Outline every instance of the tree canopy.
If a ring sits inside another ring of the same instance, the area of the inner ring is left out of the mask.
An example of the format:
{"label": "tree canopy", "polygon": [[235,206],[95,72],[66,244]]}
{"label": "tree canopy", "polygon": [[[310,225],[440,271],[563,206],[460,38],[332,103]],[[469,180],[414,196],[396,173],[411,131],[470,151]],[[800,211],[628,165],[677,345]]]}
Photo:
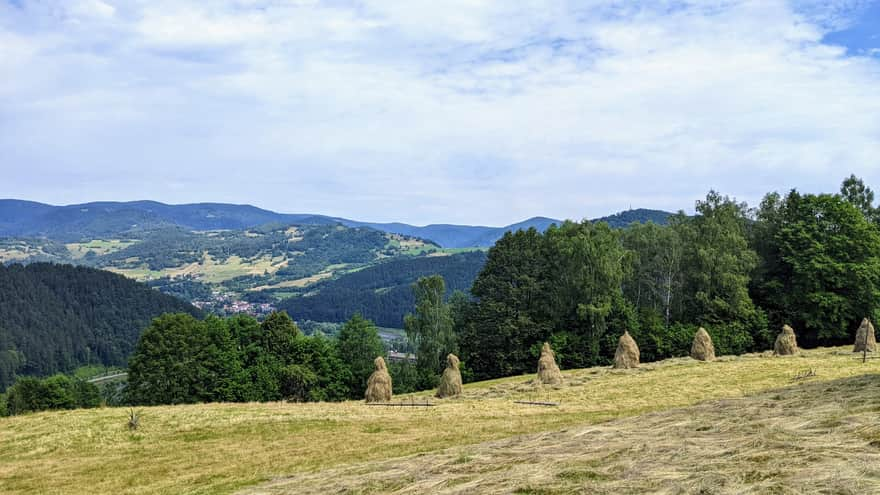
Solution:
{"label": "tree canopy", "polygon": [[579,367],[607,363],[613,353],[617,337],[627,329],[639,343],[644,360],[687,355],[696,328],[706,327],[720,355],[767,349],[776,330],[784,324],[794,325],[804,346],[849,343],[862,317],[878,317],[880,290],[880,233],[873,193],[859,178],[850,177],[843,183],[840,194],[769,193],[756,210],[712,190],[695,205],[695,215],[680,213],[670,218],[667,225],[635,224],[621,232],[602,223],[568,222],[542,233],[532,230],[506,234],[489,252],[487,262],[471,288],[475,300],[456,312],[465,316],[456,326],[464,364],[478,380],[532,371],[540,342],[551,341],[563,367]]}

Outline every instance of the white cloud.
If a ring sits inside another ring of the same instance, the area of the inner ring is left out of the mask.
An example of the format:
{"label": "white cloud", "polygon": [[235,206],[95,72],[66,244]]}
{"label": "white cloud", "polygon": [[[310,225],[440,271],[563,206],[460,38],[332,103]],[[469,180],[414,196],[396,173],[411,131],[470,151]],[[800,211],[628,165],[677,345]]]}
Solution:
{"label": "white cloud", "polygon": [[72,3],[25,2],[23,7],[0,6],[0,73],[0,112],[0,140],[0,166],[14,168],[0,194],[58,202],[145,197],[176,202],[205,200],[249,202],[286,211],[310,211],[376,220],[506,223],[537,214],[580,218],[631,207],[687,208],[711,186],[754,202],[766,190],[794,187],[830,190],[851,170],[880,185],[880,92],[880,60],[846,56],[845,49],[821,44],[828,27],[844,25],[853,2],[797,4],[766,0],[637,5],[631,2],[498,2],[467,0],[452,2],[286,2],[266,0],[196,2],[95,0]]}

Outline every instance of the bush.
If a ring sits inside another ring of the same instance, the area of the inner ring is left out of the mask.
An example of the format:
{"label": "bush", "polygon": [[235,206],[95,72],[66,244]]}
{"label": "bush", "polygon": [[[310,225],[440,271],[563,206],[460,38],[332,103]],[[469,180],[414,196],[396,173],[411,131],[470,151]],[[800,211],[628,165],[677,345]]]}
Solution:
{"label": "bush", "polygon": [[755,345],[754,339],[744,324],[737,322],[732,322],[724,326],[717,326],[707,329],[713,341],[717,356],[730,355],[739,355],[749,352],[754,349]]}
{"label": "bush", "polygon": [[419,390],[419,376],[416,367],[408,361],[402,361],[400,362],[390,362],[388,366],[390,374],[392,378],[393,387],[395,394],[403,394],[415,392]]}
{"label": "bush", "polygon": [[38,411],[48,409],[48,405],[47,394],[40,380],[32,377],[21,377],[7,391],[7,411],[9,415],[15,415],[33,411]]}
{"label": "bush", "polygon": [[306,402],[312,398],[311,393],[318,383],[318,377],[313,371],[304,366],[296,364],[291,364],[284,368],[281,380],[281,394],[285,399],[296,402]]}
{"label": "bush", "polygon": [[90,408],[100,405],[101,399],[99,391],[95,385],[59,374],[41,380],[33,377],[21,377],[7,390],[6,399],[3,403],[3,415],[13,415],[48,410],[83,408]]}

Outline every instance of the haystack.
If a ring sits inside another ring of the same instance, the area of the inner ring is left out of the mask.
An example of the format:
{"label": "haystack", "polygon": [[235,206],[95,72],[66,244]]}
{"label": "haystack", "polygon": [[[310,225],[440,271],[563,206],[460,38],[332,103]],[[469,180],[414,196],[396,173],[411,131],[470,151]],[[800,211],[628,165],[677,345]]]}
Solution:
{"label": "haystack", "polygon": [[613,368],[618,369],[622,369],[637,368],[639,364],[640,353],[636,343],[629,334],[627,330],[620,338],[618,347],[615,354]]}
{"label": "haystack", "polygon": [[701,327],[696,333],[693,342],[691,352],[691,357],[696,360],[705,361],[711,361],[715,360],[715,349],[711,337],[705,329]]}
{"label": "haystack", "polygon": [[391,400],[392,394],[392,381],[384,360],[381,356],[374,359],[375,370],[368,379],[367,384],[367,389],[365,395],[366,402],[387,402]]}
{"label": "haystack", "polygon": [[538,379],[541,383],[553,385],[563,383],[563,377],[557,364],[555,359],[555,355],[549,344],[550,343],[544,343],[542,348],[540,357],[538,363],[538,367],[537,371]]}
{"label": "haystack", "polygon": [[854,348],[853,352],[875,352],[877,344],[876,341],[875,331],[874,327],[869,319],[865,318],[862,322],[861,325],[857,331]]}
{"label": "haystack", "polygon": [[781,333],[777,337],[774,346],[774,355],[792,355],[797,354],[799,350],[797,344],[795,332],[789,325],[784,325]]}
{"label": "haystack", "polygon": [[435,395],[439,398],[444,398],[457,396],[462,393],[462,380],[459,368],[460,361],[458,357],[453,354],[448,354],[446,367],[443,373]]}

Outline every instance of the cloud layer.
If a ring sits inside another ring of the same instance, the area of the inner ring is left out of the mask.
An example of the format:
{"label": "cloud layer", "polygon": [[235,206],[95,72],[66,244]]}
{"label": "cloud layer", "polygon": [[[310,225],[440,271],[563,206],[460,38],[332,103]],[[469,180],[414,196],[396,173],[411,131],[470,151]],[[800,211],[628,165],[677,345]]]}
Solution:
{"label": "cloud layer", "polygon": [[880,189],[880,59],[867,49],[857,54],[823,40],[858,20],[867,2],[671,1],[642,5],[628,1],[330,1],[222,0],[203,2],[173,0],[18,0],[0,5],[0,195],[62,203],[102,199],[154,199],[172,202],[218,201],[245,202],[287,212],[315,212],[372,220],[505,224],[534,215],[581,218],[633,207],[688,208],[711,187],[751,202],[773,189],[834,190],[844,175],[855,172]]}

